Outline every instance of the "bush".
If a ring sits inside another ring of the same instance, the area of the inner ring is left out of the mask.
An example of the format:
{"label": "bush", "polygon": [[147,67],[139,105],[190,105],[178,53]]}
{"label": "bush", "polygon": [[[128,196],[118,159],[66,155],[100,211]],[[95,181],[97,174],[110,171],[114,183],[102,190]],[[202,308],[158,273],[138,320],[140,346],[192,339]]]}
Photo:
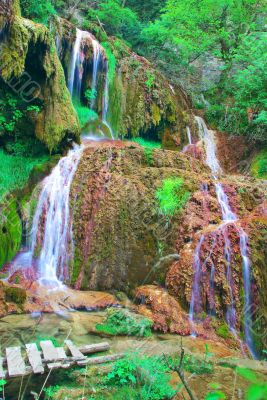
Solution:
{"label": "bush", "polygon": [[151,333],[152,322],[146,318],[136,315],[130,314],[128,311],[124,310],[110,309],[108,313],[109,313],[104,323],[96,325],[97,332],[102,332],[111,335],[124,335],[146,337],[150,337]]}
{"label": "bush", "polygon": [[7,287],[9,288],[5,288],[5,300],[8,302],[12,302],[20,305],[24,303],[26,300],[26,293],[25,289],[14,287]]}
{"label": "bush", "polygon": [[229,338],[231,336],[227,324],[224,323],[222,324],[218,327],[217,326],[216,333],[217,335],[225,339]]}
{"label": "bush", "polygon": [[252,162],[251,169],[253,176],[263,179],[267,179],[267,150],[263,150],[256,156]]}
{"label": "bush", "polygon": [[190,192],[187,191],[184,186],[184,182],[182,178],[168,178],[163,181],[162,187],[157,190],[156,195],[156,199],[158,200],[160,213],[170,217],[174,215],[178,212],[182,210],[185,205],[190,197]]}
{"label": "bush", "polygon": [[123,359],[116,362],[112,370],[108,375],[107,379],[107,383],[111,385],[124,386],[128,385],[140,390],[140,396],[133,399],[152,400],[164,400],[172,398],[176,392],[171,387],[169,383],[171,378],[169,369],[162,357],[154,356],[155,357],[142,356],[139,354],[132,354]]}

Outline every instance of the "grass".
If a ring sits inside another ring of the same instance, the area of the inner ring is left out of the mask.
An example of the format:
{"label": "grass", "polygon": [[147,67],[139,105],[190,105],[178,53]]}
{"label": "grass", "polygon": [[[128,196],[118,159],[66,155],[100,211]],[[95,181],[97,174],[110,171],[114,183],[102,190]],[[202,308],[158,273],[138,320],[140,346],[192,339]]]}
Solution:
{"label": "grass", "polygon": [[35,166],[44,163],[48,161],[50,157],[48,155],[37,157],[29,157],[18,155],[10,155],[5,153],[3,149],[0,149],[0,166],[1,164],[0,173],[0,200],[7,194],[12,191],[23,188],[27,182],[29,178],[31,172]]}
{"label": "grass", "polygon": [[164,215],[169,217],[173,216],[177,213],[183,209],[187,202],[190,197],[190,192],[186,190],[184,184],[184,180],[181,178],[168,178],[163,181],[162,186],[157,190],[156,195],[156,199],[158,200],[160,213]]}
{"label": "grass", "polygon": [[262,179],[267,179],[267,149],[265,149],[261,151],[254,159],[251,166],[251,171],[254,177]]}

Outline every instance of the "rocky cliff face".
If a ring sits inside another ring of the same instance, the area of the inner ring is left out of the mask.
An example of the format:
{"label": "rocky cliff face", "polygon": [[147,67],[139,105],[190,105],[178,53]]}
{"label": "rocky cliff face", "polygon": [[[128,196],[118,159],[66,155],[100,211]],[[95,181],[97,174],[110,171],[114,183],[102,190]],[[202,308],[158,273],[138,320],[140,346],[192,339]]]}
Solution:
{"label": "rocky cliff face", "polygon": [[38,101],[40,108],[40,112],[32,116],[33,132],[36,136],[41,141],[51,150],[61,143],[65,140],[70,138],[79,140],[79,125],[77,117],[71,102],[70,96],[65,83],[63,70],[57,55],[53,39],[46,27],[28,20],[21,18],[17,1],[9,13],[1,17],[1,51],[0,55],[1,75],[1,86],[9,88],[13,94],[30,105],[33,100]]}
{"label": "rocky cliff face", "polygon": [[[208,315],[213,315],[223,319],[231,302],[224,250],[224,229],[227,229],[231,250],[231,265],[233,276],[232,288],[238,323],[237,327],[241,327],[244,303],[242,262],[240,254],[239,229],[243,228],[249,235],[249,253],[252,264],[252,287],[254,332],[256,337],[266,323],[264,315],[266,310],[265,297],[262,291],[264,285],[266,272],[266,257],[264,246],[266,235],[267,220],[265,199],[266,189],[263,184],[253,179],[241,176],[225,177],[222,182],[225,190],[229,197],[232,208],[239,217],[238,225],[230,224],[221,228],[221,211],[217,199],[214,184],[206,165],[188,155],[172,151],[156,149],[148,155],[147,150],[130,143],[113,142],[111,143],[91,145],[86,148],[78,169],[72,188],[72,201],[74,210],[74,227],[75,261],[71,271],[71,282],[76,288],[106,290],[121,290],[133,294],[133,289],[139,285],[157,283],[166,287],[175,300],[188,312],[191,296],[194,273],[194,260],[199,239],[203,236],[203,244],[199,255],[202,267],[199,288],[202,306],[198,311],[198,318],[207,324]],[[170,178],[183,178],[185,188],[191,192],[190,199],[181,211],[176,213],[170,218],[160,213],[156,193],[164,180]],[[177,316],[171,323],[173,331],[177,330]],[[155,324],[159,324],[162,318],[155,314]],[[188,328],[183,324],[179,332],[187,332]],[[166,323],[162,322],[163,330],[166,330]],[[210,279],[214,267],[214,279]],[[198,333],[205,335],[203,330]]]}

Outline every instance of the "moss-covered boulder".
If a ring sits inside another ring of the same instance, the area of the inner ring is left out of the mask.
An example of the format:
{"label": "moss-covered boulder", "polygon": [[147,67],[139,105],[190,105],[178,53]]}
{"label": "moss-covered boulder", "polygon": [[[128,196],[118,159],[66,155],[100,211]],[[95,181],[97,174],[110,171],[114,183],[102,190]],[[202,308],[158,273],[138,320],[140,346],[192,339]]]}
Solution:
{"label": "moss-covered boulder", "polygon": [[0,269],[4,263],[11,261],[18,251],[19,251],[22,239],[22,224],[18,213],[16,200],[12,196],[5,201],[0,204]]}
{"label": "moss-covered boulder", "polygon": [[177,257],[174,250],[175,232],[184,210],[180,210],[171,216],[162,214],[156,195],[157,190],[161,187],[164,180],[171,177],[176,178],[183,176],[184,185],[187,191],[194,192],[200,184],[199,177],[202,171],[205,177],[206,167],[197,161],[192,166],[189,157],[181,153],[159,149],[151,150],[149,159],[145,149],[134,143],[124,143],[115,141],[91,145],[85,149],[73,182],[71,194],[74,213],[73,229],[75,248],[74,264],[70,269],[71,284],[77,288],[106,290],[115,289],[130,292],[134,287],[145,282],[164,282],[168,267]]}
{"label": "moss-covered boulder", "polygon": [[22,18],[17,14],[10,19],[6,18],[2,20],[0,63],[1,65],[1,78],[3,83],[8,84],[12,91],[22,98],[30,105],[32,101],[38,99],[40,106],[40,112],[31,116],[34,126],[35,135],[40,140],[51,150],[55,149],[63,141],[69,139],[74,139],[79,141],[80,128],[77,116],[72,104],[69,92],[66,86],[63,70],[58,58],[54,41],[47,28],[44,26]]}

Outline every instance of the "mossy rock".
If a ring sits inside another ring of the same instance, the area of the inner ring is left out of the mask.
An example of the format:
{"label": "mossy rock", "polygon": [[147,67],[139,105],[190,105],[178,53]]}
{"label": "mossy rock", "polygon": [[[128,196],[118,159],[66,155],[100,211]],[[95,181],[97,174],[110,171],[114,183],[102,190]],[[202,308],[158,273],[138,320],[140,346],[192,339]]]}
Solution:
{"label": "mossy rock", "polygon": [[26,290],[18,287],[8,287],[4,289],[5,294],[5,298],[6,302],[11,302],[16,304],[21,305],[25,303],[27,297],[26,292]]}
{"label": "mossy rock", "polygon": [[[35,128],[35,135],[51,151],[55,149],[65,141],[72,139],[79,142],[80,128],[78,118],[73,106],[69,92],[66,85],[63,69],[57,54],[54,40],[49,31],[45,26],[33,22],[16,15],[4,29],[2,46],[0,55],[1,71],[0,75],[4,81],[9,83],[17,92],[29,102],[30,98],[39,99],[43,105],[40,112],[32,117]],[[26,79],[28,83],[27,89],[23,89],[27,84],[23,85]]]}
{"label": "mossy rock", "polygon": [[5,202],[0,205],[1,212],[0,213],[0,268],[6,263],[11,261],[18,251],[19,251],[22,239],[22,224],[17,209],[17,205],[16,201],[12,196]]}
{"label": "mossy rock", "polygon": [[216,329],[216,333],[218,336],[223,338],[226,339],[230,338],[231,336],[229,329],[226,323],[223,323],[219,325]]}

